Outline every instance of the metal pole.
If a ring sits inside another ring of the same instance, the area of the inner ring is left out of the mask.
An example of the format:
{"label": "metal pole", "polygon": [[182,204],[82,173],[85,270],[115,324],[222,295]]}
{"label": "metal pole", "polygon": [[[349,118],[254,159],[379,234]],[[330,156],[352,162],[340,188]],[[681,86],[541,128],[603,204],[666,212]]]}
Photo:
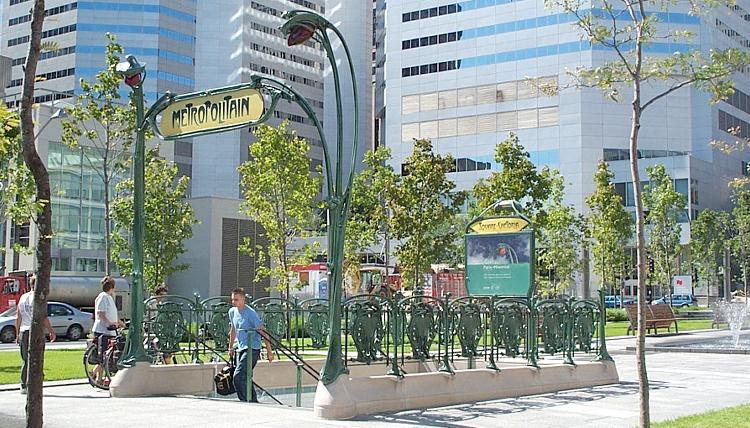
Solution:
{"label": "metal pole", "polygon": [[599,353],[596,359],[598,361],[613,361],[612,357],[608,353],[606,345],[606,333],[605,329],[606,321],[605,294],[605,290],[601,287],[598,292],[599,294],[599,330],[600,342]]}
{"label": "metal pole", "polygon": [[124,367],[132,367],[137,362],[146,362],[150,361],[143,347],[143,333],[142,329],[143,319],[144,284],[143,275],[143,267],[144,213],[145,173],[145,133],[147,125],[144,121],[144,98],[142,85],[143,79],[132,86],[133,101],[136,107],[137,132],[134,159],[134,218],[132,231],[133,265],[133,287],[131,291],[131,321],[128,333],[124,356],[119,364]]}
{"label": "metal pole", "polygon": [[252,344],[254,339],[255,331],[251,329],[249,333],[248,347],[246,351],[247,376],[246,377],[246,395],[248,402],[252,402],[253,380],[253,367],[252,362],[254,350],[253,351]]}
{"label": "metal pole", "polygon": [[297,362],[296,367],[296,407],[301,407],[302,397],[302,369],[303,365],[301,362]]}

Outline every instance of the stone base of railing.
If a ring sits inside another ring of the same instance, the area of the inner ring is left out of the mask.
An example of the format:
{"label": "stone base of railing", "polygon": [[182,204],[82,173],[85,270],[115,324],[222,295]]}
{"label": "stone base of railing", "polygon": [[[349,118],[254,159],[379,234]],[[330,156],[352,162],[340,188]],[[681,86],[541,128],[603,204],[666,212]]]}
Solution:
{"label": "stone base of railing", "polygon": [[110,386],[110,395],[117,398],[168,395],[195,395],[207,394],[214,391],[214,376],[226,364],[222,363],[188,364],[162,365],[152,365],[145,363],[138,363],[133,367],[119,370],[112,380]]}
{"label": "stone base of railing", "polygon": [[318,384],[314,404],[314,412],[317,417],[328,419],[348,419],[361,415],[443,406],[546,393],[617,383],[619,379],[614,361],[597,362],[578,362],[575,366],[562,364],[544,365],[539,368],[525,366],[505,368],[498,372],[488,369],[456,370],[454,374],[438,372],[406,374],[402,379],[394,376],[378,376],[356,377],[342,376],[330,385]]}

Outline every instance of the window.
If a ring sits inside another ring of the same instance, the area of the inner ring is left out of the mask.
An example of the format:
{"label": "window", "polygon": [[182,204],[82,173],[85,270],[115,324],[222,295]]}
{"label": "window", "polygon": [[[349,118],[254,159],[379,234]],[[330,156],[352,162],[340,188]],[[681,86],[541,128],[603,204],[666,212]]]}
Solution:
{"label": "window", "polygon": [[449,90],[447,91],[442,91],[438,93],[438,108],[440,109],[455,108],[457,104],[456,94],[456,90]]}
{"label": "window", "polygon": [[477,87],[477,104],[492,104],[496,103],[496,89],[495,85],[490,85],[484,86]]}
{"label": "window", "polygon": [[427,93],[429,94],[424,94],[420,96],[420,111],[429,111],[438,109],[438,93]]}
{"label": "window", "polygon": [[537,109],[531,109],[529,110],[522,110],[518,111],[518,129],[533,128],[537,127]]}
{"label": "window", "polygon": [[420,130],[419,123],[412,123],[408,124],[402,124],[402,141],[411,141],[414,139],[418,139]]}
{"label": "window", "polygon": [[471,135],[476,133],[476,116],[465,117],[457,118],[457,135]]}
{"label": "window", "polygon": [[58,304],[48,304],[48,316],[72,316],[73,312],[68,308],[62,305]]}
{"label": "window", "polygon": [[558,107],[551,107],[539,109],[538,114],[538,127],[554,126],[558,125],[559,121]]}
{"label": "window", "polygon": [[433,139],[438,137],[438,121],[428,121],[420,123],[420,138],[427,139]]}
{"label": "window", "polygon": [[496,89],[496,102],[512,101],[517,99],[517,82],[513,81],[514,82],[508,82],[497,84]]}
{"label": "window", "polygon": [[497,131],[504,131],[513,130],[518,128],[517,113],[516,111],[512,111],[508,112],[498,113],[497,118]]}
{"label": "window", "polygon": [[476,93],[477,95],[476,88],[463,88],[457,90],[457,103],[458,107],[471,106],[476,104]]}
{"label": "window", "polygon": [[456,136],[457,130],[457,119],[453,118],[454,119],[444,119],[439,121],[438,132],[440,138],[451,137]]}
{"label": "window", "polygon": [[477,117],[477,134],[488,133],[492,133],[496,132],[496,114],[489,114],[487,115],[482,115]]}

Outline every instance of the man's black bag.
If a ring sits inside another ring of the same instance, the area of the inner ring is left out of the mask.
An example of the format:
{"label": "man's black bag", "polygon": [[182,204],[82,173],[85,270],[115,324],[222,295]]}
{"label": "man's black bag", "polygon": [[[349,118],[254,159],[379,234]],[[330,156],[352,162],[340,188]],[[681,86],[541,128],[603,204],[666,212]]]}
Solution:
{"label": "man's black bag", "polygon": [[224,396],[234,394],[235,390],[233,382],[233,375],[235,368],[235,362],[233,358],[226,367],[221,369],[221,370],[214,378],[215,385],[217,394]]}

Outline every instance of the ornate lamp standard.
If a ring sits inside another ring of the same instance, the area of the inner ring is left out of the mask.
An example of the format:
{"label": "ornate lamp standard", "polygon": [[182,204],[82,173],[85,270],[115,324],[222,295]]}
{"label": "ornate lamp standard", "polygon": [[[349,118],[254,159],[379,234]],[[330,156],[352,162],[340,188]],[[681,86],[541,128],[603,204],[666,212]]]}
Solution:
{"label": "ornate lamp standard", "polygon": [[143,86],[146,76],[145,66],[140,64],[134,56],[128,56],[125,62],[117,64],[116,70],[123,78],[125,82],[132,90],[133,98],[136,108],[137,134],[134,157],[134,222],[132,230],[133,248],[133,286],[131,292],[131,322],[123,355],[119,364],[126,367],[133,366],[137,362],[149,362],[150,360],[143,347],[143,334],[142,327],[144,311],[143,305],[144,297],[143,262],[144,210],[145,174],[144,170],[145,156],[145,137],[146,123],[144,119],[144,103]]}
{"label": "ornate lamp standard", "polygon": [[323,145],[325,166],[328,215],[328,268],[330,277],[329,306],[329,350],[320,380],[326,385],[334,382],[341,374],[346,373],[341,354],[341,299],[342,291],[345,225],[349,214],[350,189],[353,178],[359,135],[357,92],[356,82],[352,77],[352,94],[354,101],[354,125],[353,129],[351,167],[347,174],[343,169],[342,157],[344,144],[342,95],[339,70],[328,34],[329,29],[337,36],[344,48],[351,77],[355,75],[349,49],[339,30],[323,17],[308,11],[294,10],[283,15],[287,20],[281,28],[290,47],[312,39],[322,44],[332,68],[336,101],[337,121],[336,145],[337,151],[335,167],[333,169],[327,143],[321,124],[307,100],[284,82],[270,77],[254,75],[249,83],[192,94],[177,96],[168,93],[159,98],[149,110],[144,113],[142,84],[145,79],[145,68],[132,56],[128,56],[125,62],[118,64],[117,71],[132,89],[137,111],[137,135],[135,155],[133,249],[133,283],[131,325],[122,364],[129,367],[140,361],[148,361],[142,343],[142,332],[139,327],[143,321],[143,254],[144,216],[143,211],[145,139],[145,130],[150,124],[160,138],[175,139],[177,134],[165,135],[155,123],[157,115],[175,103],[193,97],[199,97],[251,88],[266,93],[271,101],[263,112],[249,122],[220,126],[200,128],[178,134],[184,137],[204,135],[262,123],[271,117],[280,98],[297,103],[312,121],[318,131]]}
{"label": "ornate lamp standard", "polygon": [[[328,217],[328,267],[330,278],[329,307],[329,317],[330,325],[328,354],[321,375],[321,381],[325,384],[331,384],[342,374],[347,372],[342,361],[341,346],[341,302],[343,275],[344,241],[346,224],[349,213],[350,189],[353,178],[358,142],[358,95],[354,69],[349,49],[340,31],[332,24],[320,15],[308,11],[293,10],[283,16],[288,20],[281,27],[282,33],[286,35],[288,46],[301,44],[310,39],[320,42],[324,48],[332,70],[336,102],[337,122],[336,145],[337,149],[335,177],[331,177],[330,163],[326,161]],[[354,102],[354,120],[351,167],[345,182],[342,161],[344,139],[343,130],[343,113],[340,77],[338,67],[328,34],[329,29],[337,36],[344,49],[351,77],[352,91]]]}

